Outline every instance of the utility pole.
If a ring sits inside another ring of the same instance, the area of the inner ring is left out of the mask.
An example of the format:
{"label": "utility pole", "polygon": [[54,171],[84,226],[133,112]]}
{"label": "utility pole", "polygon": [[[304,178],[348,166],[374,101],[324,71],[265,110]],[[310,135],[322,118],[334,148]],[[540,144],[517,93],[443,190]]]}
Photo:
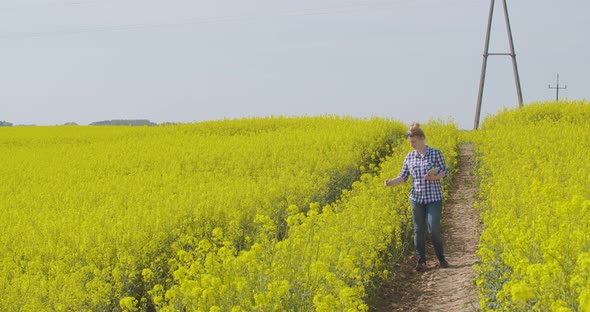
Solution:
{"label": "utility pole", "polygon": [[502,0],[503,4],[505,20],[508,35],[510,50],[510,52],[500,53],[489,53],[489,49],[490,37],[493,15],[495,0],[491,0],[487,28],[484,51],[481,75],[480,80],[478,97],[474,125],[474,129],[478,129],[481,111],[481,107],[486,73],[488,56],[493,55],[500,55],[511,56],[512,60],[516,89],[519,103],[519,108],[523,106],[522,94],[516,59],[516,55],[514,50],[514,46],[508,12],[507,7],[506,0]]}
{"label": "utility pole", "polygon": [[557,83],[555,87],[553,87],[549,84],[548,88],[551,89],[556,89],[556,102],[560,101],[559,100],[559,90],[562,89],[567,89],[567,85],[560,87],[559,82],[559,74],[557,74]]}

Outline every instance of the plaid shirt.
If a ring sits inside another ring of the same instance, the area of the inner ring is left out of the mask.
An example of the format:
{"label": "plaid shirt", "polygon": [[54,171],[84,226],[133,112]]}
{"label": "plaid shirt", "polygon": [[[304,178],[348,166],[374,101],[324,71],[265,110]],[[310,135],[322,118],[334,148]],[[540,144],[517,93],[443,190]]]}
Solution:
{"label": "plaid shirt", "polygon": [[409,195],[410,199],[418,203],[429,203],[439,201],[443,199],[443,193],[440,178],[439,180],[431,181],[425,180],[425,177],[428,171],[434,168],[439,168],[441,173],[442,172],[448,173],[445,161],[443,155],[438,149],[426,146],[426,154],[423,156],[415,150],[407,154],[403,164],[402,170],[399,176],[403,177],[405,182],[411,174],[413,181],[413,186]]}

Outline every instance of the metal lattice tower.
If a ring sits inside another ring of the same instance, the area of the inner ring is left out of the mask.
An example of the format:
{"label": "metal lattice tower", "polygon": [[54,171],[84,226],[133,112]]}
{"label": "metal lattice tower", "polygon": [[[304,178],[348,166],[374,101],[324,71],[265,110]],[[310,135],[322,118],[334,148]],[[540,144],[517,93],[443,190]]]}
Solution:
{"label": "metal lattice tower", "polygon": [[495,0],[491,0],[485,43],[482,68],[479,89],[474,125],[474,129],[478,129],[479,125],[481,110],[487,63],[488,56],[493,55],[502,55],[511,56],[513,65],[513,69],[518,99],[519,103],[519,108],[523,106],[522,94],[516,59],[512,34],[508,12],[507,7],[506,0],[502,0],[503,3],[504,13],[510,48],[510,52],[498,53],[489,53],[489,49],[490,37],[493,15]]}

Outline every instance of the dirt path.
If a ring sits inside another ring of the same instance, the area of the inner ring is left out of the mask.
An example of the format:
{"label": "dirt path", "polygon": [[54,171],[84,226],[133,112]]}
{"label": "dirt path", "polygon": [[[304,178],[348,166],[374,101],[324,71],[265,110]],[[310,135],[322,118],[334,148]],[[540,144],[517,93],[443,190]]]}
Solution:
{"label": "dirt path", "polygon": [[474,147],[470,144],[465,144],[460,147],[458,171],[455,176],[443,214],[443,234],[445,241],[445,253],[450,265],[447,269],[440,269],[433,253],[431,241],[427,240],[428,262],[426,272],[416,272],[414,269],[416,261],[414,257],[409,257],[402,262],[399,274],[393,278],[393,285],[384,285],[382,294],[383,300],[376,310],[380,312],[391,311],[477,311],[477,298],[474,283],[475,274],[472,267],[477,261],[475,254],[477,248],[479,232],[479,217],[473,206],[474,198],[477,192],[477,185],[473,171],[474,153]]}

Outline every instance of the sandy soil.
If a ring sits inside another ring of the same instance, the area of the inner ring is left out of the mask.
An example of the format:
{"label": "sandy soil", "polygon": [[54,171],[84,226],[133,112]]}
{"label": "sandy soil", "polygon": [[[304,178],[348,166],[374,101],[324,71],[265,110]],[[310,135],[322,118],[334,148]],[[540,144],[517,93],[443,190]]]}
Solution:
{"label": "sandy soil", "polygon": [[402,260],[400,272],[393,276],[391,281],[385,281],[380,294],[381,299],[375,311],[476,311],[478,306],[474,282],[475,274],[472,267],[477,261],[475,254],[477,248],[480,226],[480,219],[473,205],[474,200],[477,193],[477,184],[473,170],[474,154],[474,147],[470,144],[465,144],[460,147],[459,160],[459,169],[452,184],[443,214],[443,232],[446,257],[450,265],[447,269],[438,268],[438,262],[434,254],[431,242],[427,238],[427,246],[428,258],[427,269],[423,272],[414,271],[416,260],[414,256]]}

